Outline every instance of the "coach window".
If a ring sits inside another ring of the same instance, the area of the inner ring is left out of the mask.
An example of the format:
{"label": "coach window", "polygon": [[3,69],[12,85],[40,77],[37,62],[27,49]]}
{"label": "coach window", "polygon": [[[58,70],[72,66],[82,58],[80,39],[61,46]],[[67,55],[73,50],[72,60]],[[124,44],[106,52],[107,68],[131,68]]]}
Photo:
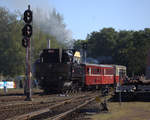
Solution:
{"label": "coach window", "polygon": [[126,72],[123,68],[123,74],[126,75]]}
{"label": "coach window", "polygon": [[95,74],[97,74],[97,68],[95,68]]}
{"label": "coach window", "polygon": [[94,68],[91,68],[91,73],[94,74]]}
{"label": "coach window", "polygon": [[94,68],[94,74],[96,74],[96,68]]}
{"label": "coach window", "polygon": [[97,70],[97,74],[101,73],[100,72],[98,68]]}
{"label": "coach window", "polygon": [[87,74],[89,74],[89,68],[87,68]]}
{"label": "coach window", "polygon": [[93,68],[93,74],[95,74],[95,68]]}
{"label": "coach window", "polygon": [[94,72],[95,72],[96,75],[97,73],[97,69],[96,67]]}
{"label": "coach window", "polygon": [[106,69],[106,75],[112,75],[113,73],[113,69]]}
{"label": "coach window", "polygon": [[97,69],[96,67],[95,72],[95,74],[98,74]]}

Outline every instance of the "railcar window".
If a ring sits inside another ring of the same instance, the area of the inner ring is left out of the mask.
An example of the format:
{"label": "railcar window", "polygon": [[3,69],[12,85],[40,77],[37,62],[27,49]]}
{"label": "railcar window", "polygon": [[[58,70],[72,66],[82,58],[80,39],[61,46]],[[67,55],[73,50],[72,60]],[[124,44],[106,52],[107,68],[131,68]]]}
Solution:
{"label": "railcar window", "polygon": [[114,74],[114,70],[112,69],[106,69],[105,72],[106,75],[110,75]]}
{"label": "railcar window", "polygon": [[93,68],[92,70],[94,71],[91,73],[95,74],[99,74],[100,72],[101,71],[97,68]]}
{"label": "railcar window", "polygon": [[123,69],[119,69],[119,75],[124,76],[126,75],[126,71]]}
{"label": "railcar window", "polygon": [[97,72],[95,67],[94,70],[94,74],[98,73]]}
{"label": "railcar window", "polygon": [[89,75],[90,70],[89,72],[89,68],[87,68],[87,72]]}
{"label": "railcar window", "polygon": [[97,70],[97,74],[101,74],[101,70],[98,68]]}
{"label": "railcar window", "polygon": [[95,68],[93,68],[93,72],[91,73],[95,74]]}
{"label": "railcar window", "polygon": [[97,73],[99,73],[99,69],[97,69]]}

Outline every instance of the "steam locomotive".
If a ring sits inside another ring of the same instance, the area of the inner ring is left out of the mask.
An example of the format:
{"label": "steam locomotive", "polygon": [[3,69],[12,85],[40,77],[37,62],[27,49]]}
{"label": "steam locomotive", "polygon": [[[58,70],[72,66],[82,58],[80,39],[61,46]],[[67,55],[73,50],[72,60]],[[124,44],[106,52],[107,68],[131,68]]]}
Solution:
{"label": "steam locomotive", "polygon": [[125,66],[117,65],[110,65],[94,64],[82,63],[81,60],[80,52],[76,51],[72,49],[44,49],[40,55],[40,57],[35,63],[35,76],[39,83],[42,89],[46,92],[60,92],[68,90],[92,89],[99,89],[106,85],[115,85],[119,83],[123,82],[122,77],[126,75],[126,68]]}
{"label": "steam locomotive", "polygon": [[81,86],[82,86],[83,78],[83,65],[80,64],[80,56],[79,52],[75,52],[74,50],[70,49],[44,49],[42,53],[40,55],[40,59],[36,61],[35,66],[35,76],[37,79],[42,89],[46,92],[60,92],[65,90],[66,89],[78,89],[80,85]]}

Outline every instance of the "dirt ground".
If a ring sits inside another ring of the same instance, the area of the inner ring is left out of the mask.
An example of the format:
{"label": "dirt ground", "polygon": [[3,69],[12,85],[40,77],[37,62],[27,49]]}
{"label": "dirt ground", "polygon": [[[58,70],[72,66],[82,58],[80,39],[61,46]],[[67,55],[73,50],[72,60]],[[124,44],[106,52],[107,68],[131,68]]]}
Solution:
{"label": "dirt ground", "polygon": [[[0,89],[0,96],[6,96],[4,95],[8,96],[11,95],[9,96],[18,95],[24,95],[24,89],[7,89],[7,93],[5,94],[3,89]],[[32,92],[33,94],[36,93],[34,94],[41,93],[44,91],[40,89],[32,89]]]}
{"label": "dirt ground", "polygon": [[101,113],[94,115],[93,115],[89,117],[93,120],[150,120],[150,102],[122,102],[121,104],[117,102],[109,102],[108,104],[109,112],[107,113]]}
{"label": "dirt ground", "polygon": [[[146,102],[142,101],[138,101],[134,100],[136,101],[124,102],[121,103],[121,104],[118,102],[108,102],[108,106],[109,112],[107,113],[101,112],[99,113],[93,112],[94,114],[89,115],[84,113],[88,113],[92,112],[89,110],[96,111],[100,108],[99,107],[100,103],[99,104],[96,100],[94,105],[92,102],[87,108],[83,108],[81,112],[79,112],[80,115],[77,119],[79,120],[79,118],[81,115],[81,120],[85,119],[86,120],[119,120],[150,120],[150,100]],[[9,89],[7,94],[4,94],[3,90],[0,90],[0,98],[2,98],[6,96],[20,95],[22,96],[24,92],[24,90],[22,89]],[[43,91],[38,89],[33,89],[34,93],[40,93]],[[82,117],[82,114],[86,114],[84,115]],[[150,98],[149,96],[148,98]]]}

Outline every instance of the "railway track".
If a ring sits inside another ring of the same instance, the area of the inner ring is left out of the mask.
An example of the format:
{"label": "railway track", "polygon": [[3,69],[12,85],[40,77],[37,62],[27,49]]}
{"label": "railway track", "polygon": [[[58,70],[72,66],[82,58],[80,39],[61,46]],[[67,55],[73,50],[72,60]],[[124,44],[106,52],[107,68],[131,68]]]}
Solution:
{"label": "railway track", "polygon": [[60,114],[56,115],[52,117],[47,118],[46,120],[60,120],[64,118],[68,115],[72,113],[73,112],[74,112],[82,107],[86,105],[96,99],[94,98],[89,99],[91,100],[87,100],[83,103],[72,109],[67,110],[67,111]]}
{"label": "railway track", "polygon": [[[12,95],[4,96],[0,96],[0,104],[3,103],[7,102],[5,103],[10,102],[16,101],[14,102],[19,101],[24,101],[26,97],[26,96],[22,94],[23,95]],[[37,94],[39,95],[32,95],[32,98],[35,99],[39,98],[40,96],[45,98],[53,96],[56,96],[52,94],[53,95],[43,95]]]}
{"label": "railway track", "polygon": [[[60,101],[57,100],[50,103],[45,103],[45,105],[42,104],[41,106],[38,104],[32,105],[26,105],[26,107],[22,108],[20,108],[20,111],[22,111],[22,113],[7,117],[7,119],[5,116],[5,119],[10,120],[29,120],[40,119],[38,120],[45,119],[57,119],[61,118],[66,115],[81,107],[86,104],[92,100],[94,100],[96,94],[95,93],[93,97],[93,93],[85,93],[87,94],[75,96],[71,98]],[[13,110],[8,109],[8,113],[10,113],[10,111],[15,111],[15,109]],[[22,109],[26,109],[27,111],[24,110]],[[25,113],[27,114],[23,114],[23,112]]]}
{"label": "railway track", "polygon": [[1,120],[4,120],[11,117],[21,115],[27,113],[28,113],[39,110],[40,109],[45,109],[43,108],[48,107],[55,104],[56,103],[58,103],[71,98],[64,98],[60,97],[62,98],[50,98],[44,101],[45,100],[42,100],[38,102],[29,102],[25,103],[27,102],[21,103],[20,102],[18,103],[12,104],[0,106],[1,107],[0,112],[0,116]]}
{"label": "railway track", "polygon": [[25,101],[25,96],[18,97],[18,98],[13,96],[11,99],[11,96],[7,97],[6,96],[4,100],[4,98],[0,98],[0,107],[2,108],[3,107],[7,107],[13,105],[17,105],[21,104],[19,105],[23,104],[21,105],[25,104],[38,103],[42,101],[47,101],[51,98],[56,99],[54,98],[58,95],[48,95],[44,96],[34,96],[32,97],[33,101],[32,102],[30,101]]}

